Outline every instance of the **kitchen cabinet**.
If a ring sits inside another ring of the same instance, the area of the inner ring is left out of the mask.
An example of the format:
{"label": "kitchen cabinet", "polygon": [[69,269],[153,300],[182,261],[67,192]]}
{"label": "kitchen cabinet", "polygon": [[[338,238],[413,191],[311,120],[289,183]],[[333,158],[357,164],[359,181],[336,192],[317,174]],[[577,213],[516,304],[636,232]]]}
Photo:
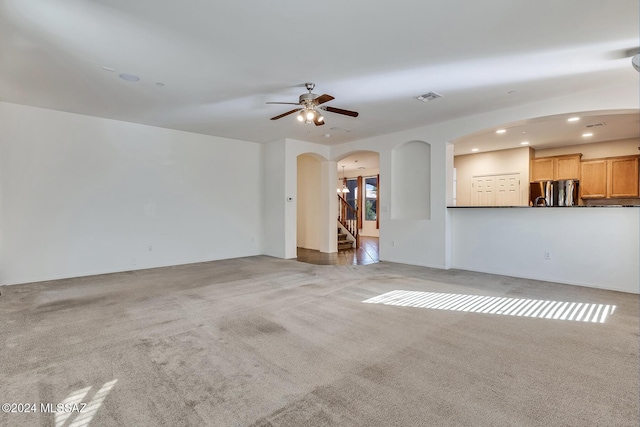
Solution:
{"label": "kitchen cabinet", "polygon": [[555,157],[555,180],[580,179],[580,168],[581,154],[574,154],[576,155],[561,156]]}
{"label": "kitchen cabinet", "polygon": [[616,158],[608,160],[608,191],[609,197],[618,198],[639,197],[639,191],[638,157],[626,157],[624,158]]}
{"label": "kitchen cabinet", "polygon": [[604,198],[607,196],[607,160],[591,160],[589,161],[583,161],[581,165],[580,197],[583,199]]}
{"label": "kitchen cabinet", "polygon": [[580,179],[580,166],[581,154],[569,154],[569,155],[535,158],[531,160],[531,168],[530,179],[532,182],[539,181],[564,180],[569,179]]}
{"label": "kitchen cabinet", "polygon": [[639,173],[639,156],[624,156],[609,158],[588,160],[581,163],[581,172],[582,178],[580,184],[581,199],[625,198],[636,198],[640,196],[639,187],[640,182]]}
{"label": "kitchen cabinet", "polygon": [[553,158],[534,158],[531,162],[531,182],[540,181],[549,181],[554,179],[554,165]]}

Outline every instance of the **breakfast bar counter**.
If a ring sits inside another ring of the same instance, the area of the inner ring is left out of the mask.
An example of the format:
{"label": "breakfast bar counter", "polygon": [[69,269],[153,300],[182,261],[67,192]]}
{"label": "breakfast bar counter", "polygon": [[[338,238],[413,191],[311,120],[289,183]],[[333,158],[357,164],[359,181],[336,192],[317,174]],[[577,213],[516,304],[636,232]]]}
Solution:
{"label": "breakfast bar counter", "polygon": [[638,206],[618,206],[608,205],[592,209],[588,206],[558,207],[531,207],[525,206],[503,207],[458,206],[447,208],[447,214],[452,238],[451,251],[451,264],[453,268],[491,273],[636,293],[640,293],[640,210]]}

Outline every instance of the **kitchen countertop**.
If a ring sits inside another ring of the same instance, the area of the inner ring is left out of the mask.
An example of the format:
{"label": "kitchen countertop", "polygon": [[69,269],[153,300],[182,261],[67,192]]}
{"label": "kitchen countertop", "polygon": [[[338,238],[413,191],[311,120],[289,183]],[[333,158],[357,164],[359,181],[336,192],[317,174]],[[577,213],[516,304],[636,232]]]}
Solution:
{"label": "kitchen countertop", "polygon": [[640,205],[598,205],[596,206],[539,206],[535,207],[531,206],[447,206],[447,208],[463,209],[472,208],[479,208],[483,209],[492,208],[504,209],[505,208],[510,209],[525,208],[559,208],[563,209],[572,208],[627,208],[640,208]]}

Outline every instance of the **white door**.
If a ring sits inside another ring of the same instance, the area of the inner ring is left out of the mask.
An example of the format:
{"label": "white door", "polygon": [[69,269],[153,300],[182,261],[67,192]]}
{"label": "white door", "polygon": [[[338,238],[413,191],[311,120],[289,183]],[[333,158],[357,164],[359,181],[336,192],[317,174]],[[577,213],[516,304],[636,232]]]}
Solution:
{"label": "white door", "polygon": [[472,179],[472,203],[476,206],[515,206],[520,205],[520,173],[514,174],[504,174],[496,175],[474,176]]}
{"label": "white door", "polygon": [[472,182],[473,204],[477,206],[495,206],[495,177],[489,176],[482,177],[474,177]]}
{"label": "white door", "polygon": [[519,174],[513,174],[509,175],[503,175],[496,177],[496,182],[497,206],[515,206],[520,204],[520,185]]}

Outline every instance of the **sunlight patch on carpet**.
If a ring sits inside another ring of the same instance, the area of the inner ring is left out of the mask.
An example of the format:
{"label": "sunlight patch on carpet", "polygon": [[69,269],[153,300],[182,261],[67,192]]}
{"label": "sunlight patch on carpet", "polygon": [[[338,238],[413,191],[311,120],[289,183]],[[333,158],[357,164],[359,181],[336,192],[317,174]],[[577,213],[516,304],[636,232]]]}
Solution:
{"label": "sunlight patch on carpet", "polygon": [[603,323],[614,313],[616,306],[606,304],[571,302],[499,297],[491,296],[456,294],[413,291],[395,290],[361,302],[365,303],[424,308],[465,312],[506,315],[561,320]]}
{"label": "sunlight patch on carpet", "polygon": [[[93,396],[89,402],[84,402],[92,387],[84,388],[71,393],[62,403],[64,409],[54,412],[55,420],[55,427],[61,427],[65,426],[72,427],[88,427],[103,403],[105,399],[118,380],[115,379],[104,384]],[[69,419],[73,419],[70,423],[66,424]]]}

